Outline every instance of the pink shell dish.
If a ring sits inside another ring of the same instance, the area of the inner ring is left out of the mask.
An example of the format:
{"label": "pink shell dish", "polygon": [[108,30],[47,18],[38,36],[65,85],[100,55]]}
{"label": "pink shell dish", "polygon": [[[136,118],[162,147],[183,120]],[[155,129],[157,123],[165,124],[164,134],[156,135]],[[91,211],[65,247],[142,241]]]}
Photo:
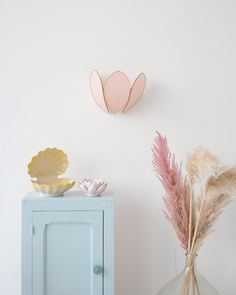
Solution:
{"label": "pink shell dish", "polygon": [[125,112],[135,105],[139,99],[142,95],[144,91],[146,83],[146,77],[144,73],[141,73],[135,80],[132,86],[127,76],[121,71],[117,71],[111,74],[106,80],[102,81],[102,80],[98,72],[95,70],[91,72],[90,84],[92,95],[95,101],[100,108],[105,111],[114,113],[121,112]]}

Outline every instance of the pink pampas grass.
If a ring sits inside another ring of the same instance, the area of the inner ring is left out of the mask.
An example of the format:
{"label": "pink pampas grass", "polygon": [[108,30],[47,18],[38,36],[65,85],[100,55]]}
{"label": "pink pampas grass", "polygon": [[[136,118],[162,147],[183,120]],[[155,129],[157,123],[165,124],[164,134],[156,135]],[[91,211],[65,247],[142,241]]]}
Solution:
{"label": "pink pampas grass", "polygon": [[163,198],[165,203],[166,210],[164,212],[166,217],[173,226],[182,247],[187,251],[188,249],[189,227],[189,208],[190,206],[188,193],[189,191],[185,180],[183,180],[181,173],[181,166],[178,166],[175,160],[175,155],[170,152],[167,142],[167,139],[157,132],[154,145],[152,150],[153,152],[153,165],[154,169],[164,188],[165,194]]}

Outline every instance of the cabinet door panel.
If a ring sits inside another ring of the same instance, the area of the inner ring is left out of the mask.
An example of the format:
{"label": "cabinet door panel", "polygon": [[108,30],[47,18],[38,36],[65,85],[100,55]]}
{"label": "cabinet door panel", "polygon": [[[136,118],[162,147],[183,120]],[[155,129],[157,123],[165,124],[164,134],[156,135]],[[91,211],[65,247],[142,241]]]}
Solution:
{"label": "cabinet door panel", "polygon": [[33,295],[103,295],[103,273],[97,275],[93,273],[94,266],[98,265],[103,266],[103,211],[54,211],[52,212],[33,212],[33,223],[34,227],[33,244]]}

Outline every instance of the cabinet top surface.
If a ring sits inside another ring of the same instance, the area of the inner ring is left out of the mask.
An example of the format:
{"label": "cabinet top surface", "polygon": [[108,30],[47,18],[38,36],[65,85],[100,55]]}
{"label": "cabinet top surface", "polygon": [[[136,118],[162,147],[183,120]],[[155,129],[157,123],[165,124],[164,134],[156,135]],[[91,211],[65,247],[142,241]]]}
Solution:
{"label": "cabinet top surface", "polygon": [[23,199],[23,202],[32,201],[42,201],[42,202],[50,200],[50,201],[57,200],[84,200],[82,201],[89,200],[99,201],[106,200],[113,200],[113,193],[108,191],[109,192],[106,192],[100,196],[93,197],[87,196],[82,193],[78,191],[72,191],[64,194],[64,196],[60,196],[50,197],[40,195],[38,192],[32,191],[33,192],[29,192]]}

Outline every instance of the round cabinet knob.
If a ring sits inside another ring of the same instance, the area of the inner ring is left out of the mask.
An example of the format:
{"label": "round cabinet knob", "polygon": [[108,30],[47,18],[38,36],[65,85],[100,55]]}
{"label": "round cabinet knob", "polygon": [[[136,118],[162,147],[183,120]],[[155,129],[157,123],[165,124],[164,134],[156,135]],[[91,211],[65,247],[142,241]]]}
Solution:
{"label": "round cabinet knob", "polygon": [[98,265],[94,267],[93,270],[94,274],[98,275],[102,273],[103,269],[102,266]]}

